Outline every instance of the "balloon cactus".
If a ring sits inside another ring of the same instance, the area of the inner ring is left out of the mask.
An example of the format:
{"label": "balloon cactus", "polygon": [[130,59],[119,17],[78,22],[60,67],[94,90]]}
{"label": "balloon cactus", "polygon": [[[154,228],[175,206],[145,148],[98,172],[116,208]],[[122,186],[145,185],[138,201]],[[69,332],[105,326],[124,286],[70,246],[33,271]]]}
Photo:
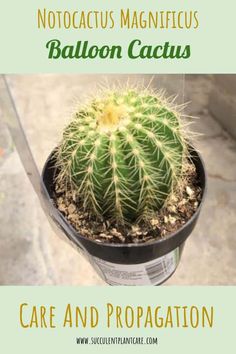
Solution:
{"label": "balloon cactus", "polygon": [[163,206],[168,197],[175,192],[176,187],[183,177],[183,167],[188,155],[188,147],[182,125],[180,112],[164,98],[163,94],[155,93],[148,89],[125,88],[105,91],[101,94],[92,98],[73,114],[73,118],[69,125],[65,128],[62,141],[58,147],[56,155],[58,171],[57,179],[66,183],[73,191],[80,206],[91,215],[101,217],[119,224],[129,223],[149,217]]}

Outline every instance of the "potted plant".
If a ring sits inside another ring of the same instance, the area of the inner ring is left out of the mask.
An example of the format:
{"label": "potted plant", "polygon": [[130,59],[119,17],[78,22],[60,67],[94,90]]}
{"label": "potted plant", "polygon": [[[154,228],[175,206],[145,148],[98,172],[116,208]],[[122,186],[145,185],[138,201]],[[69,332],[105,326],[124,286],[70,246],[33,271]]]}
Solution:
{"label": "potted plant", "polygon": [[183,119],[179,109],[168,101],[163,94],[153,92],[149,89],[127,88],[108,90],[92,98],[75,111],[71,121],[64,131],[62,141],[52,153],[46,163],[42,175],[42,185],[51,217],[57,225],[76,246],[84,252],[101,276],[111,285],[157,285],[163,282],[173,274],[178,265],[185,241],[193,229],[198,218],[205,191],[205,171],[202,160],[191,144],[189,132],[184,128]]}

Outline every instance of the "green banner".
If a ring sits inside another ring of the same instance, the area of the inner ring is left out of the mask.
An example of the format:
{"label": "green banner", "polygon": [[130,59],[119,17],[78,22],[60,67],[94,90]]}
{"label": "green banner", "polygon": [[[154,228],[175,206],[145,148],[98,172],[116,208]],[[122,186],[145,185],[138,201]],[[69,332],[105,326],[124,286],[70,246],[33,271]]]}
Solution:
{"label": "green banner", "polygon": [[176,352],[198,354],[207,350],[216,353],[221,353],[227,348],[234,348],[234,334],[235,330],[234,319],[236,314],[235,305],[236,287],[170,287],[152,288],[151,292],[149,287],[57,287],[2,287],[0,291],[1,332],[0,351],[4,353],[39,353],[51,351],[59,354],[64,353],[118,353],[122,350],[138,353],[169,353]]}
{"label": "green banner", "polygon": [[221,2],[210,1],[200,2],[195,0],[181,1],[166,0],[142,2],[130,0],[112,1],[74,1],[70,0],[36,1],[23,0],[19,2],[9,0],[1,4],[0,19],[1,50],[0,73],[64,72],[117,73],[217,73],[234,73],[236,51],[232,36],[235,31],[235,16],[236,4],[234,0],[228,0]]}

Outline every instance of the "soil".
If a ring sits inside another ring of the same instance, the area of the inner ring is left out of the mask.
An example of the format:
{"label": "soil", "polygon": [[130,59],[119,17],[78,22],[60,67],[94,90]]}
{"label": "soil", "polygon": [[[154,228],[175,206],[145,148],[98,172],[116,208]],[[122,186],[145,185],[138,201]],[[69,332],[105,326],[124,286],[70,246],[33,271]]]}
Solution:
{"label": "soil", "polygon": [[66,190],[64,186],[56,184],[54,196],[57,208],[66,218],[71,225],[83,236],[101,243],[140,243],[151,242],[158,238],[163,238],[176,231],[188,221],[196,211],[201,200],[202,195],[202,191],[199,185],[199,181],[194,164],[188,164],[184,173],[185,177],[173,196],[168,199],[164,207],[153,215],[149,220],[131,225],[121,226],[107,222],[109,221],[100,220],[90,217],[89,214],[81,210],[81,207],[75,199],[72,191]]}

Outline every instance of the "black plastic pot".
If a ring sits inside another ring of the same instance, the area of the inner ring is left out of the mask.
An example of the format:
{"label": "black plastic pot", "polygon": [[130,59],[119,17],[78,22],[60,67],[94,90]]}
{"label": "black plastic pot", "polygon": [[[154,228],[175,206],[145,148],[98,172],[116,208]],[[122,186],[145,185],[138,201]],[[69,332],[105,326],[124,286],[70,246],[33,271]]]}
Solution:
{"label": "black plastic pot", "polygon": [[56,231],[63,231],[64,235],[87,257],[96,270],[106,282],[112,285],[157,285],[164,282],[173,274],[177,267],[182,253],[185,241],[191,233],[195,226],[200,212],[205,193],[206,175],[203,162],[199,154],[194,149],[191,154],[196,168],[199,180],[199,184],[202,190],[202,200],[195,213],[179,230],[165,238],[142,244],[111,244],[101,243],[89,239],[82,236],[71,226],[62,213],[58,211],[53,200],[54,186],[54,179],[56,171],[54,164],[55,162],[51,154],[46,162],[42,174],[42,191],[45,196],[45,205],[51,220],[57,226]]}

